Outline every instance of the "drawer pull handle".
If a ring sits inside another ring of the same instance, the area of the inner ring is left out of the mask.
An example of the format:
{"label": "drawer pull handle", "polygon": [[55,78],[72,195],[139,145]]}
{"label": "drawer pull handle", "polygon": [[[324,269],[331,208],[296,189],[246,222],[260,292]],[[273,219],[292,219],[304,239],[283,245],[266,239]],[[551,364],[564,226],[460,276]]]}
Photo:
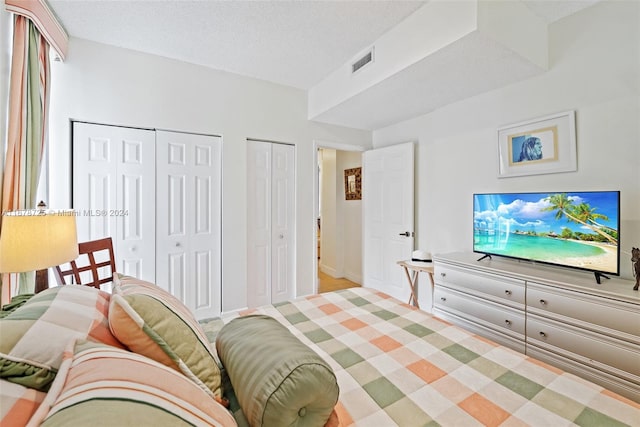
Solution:
{"label": "drawer pull handle", "polygon": [[511,321],[507,319],[506,321],[505,319],[505,324],[509,326],[511,326],[512,322]]}
{"label": "drawer pull handle", "polygon": [[446,277],[446,273],[442,272],[441,274],[440,272],[441,277]]}
{"label": "drawer pull handle", "polygon": [[505,294],[509,296],[512,295],[512,291],[510,290],[505,290]]}
{"label": "drawer pull handle", "polygon": [[441,299],[440,297],[441,301],[444,301],[442,302],[446,301],[446,297],[441,297]]}
{"label": "drawer pull handle", "polygon": [[541,337],[546,338],[547,336],[547,334],[545,332],[541,331],[540,330],[539,334]]}
{"label": "drawer pull handle", "polygon": [[547,301],[543,299],[541,299],[539,300],[540,304],[545,305],[547,304]]}

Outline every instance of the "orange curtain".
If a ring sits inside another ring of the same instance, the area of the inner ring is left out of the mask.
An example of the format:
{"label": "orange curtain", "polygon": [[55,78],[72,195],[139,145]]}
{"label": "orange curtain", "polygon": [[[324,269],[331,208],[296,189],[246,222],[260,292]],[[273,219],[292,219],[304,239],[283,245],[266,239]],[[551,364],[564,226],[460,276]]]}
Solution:
{"label": "orange curtain", "polygon": [[[23,16],[15,15],[9,98],[7,145],[1,200],[2,212],[35,208],[36,194],[44,151],[47,139],[47,124],[50,74],[49,57],[49,44],[31,21]],[[33,292],[34,283],[33,274],[23,274],[19,276],[11,276],[5,274],[2,278],[2,304],[9,302],[15,287],[21,293]],[[15,277],[19,277],[17,284]]]}

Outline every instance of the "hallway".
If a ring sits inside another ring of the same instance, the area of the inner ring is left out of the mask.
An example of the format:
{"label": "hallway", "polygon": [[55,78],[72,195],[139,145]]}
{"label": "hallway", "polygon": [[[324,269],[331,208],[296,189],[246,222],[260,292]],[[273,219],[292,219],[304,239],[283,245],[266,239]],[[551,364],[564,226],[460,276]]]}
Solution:
{"label": "hallway", "polygon": [[318,269],[318,293],[321,293],[350,288],[355,287],[359,287],[360,285],[347,279],[343,278],[334,278],[329,275],[322,272]]}

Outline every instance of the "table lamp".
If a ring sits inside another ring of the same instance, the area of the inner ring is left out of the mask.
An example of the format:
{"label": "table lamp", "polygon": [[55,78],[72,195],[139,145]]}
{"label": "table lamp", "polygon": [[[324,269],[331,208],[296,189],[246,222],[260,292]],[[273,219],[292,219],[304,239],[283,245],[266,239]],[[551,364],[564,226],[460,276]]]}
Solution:
{"label": "table lamp", "polygon": [[79,257],[76,224],[75,211],[28,210],[5,212],[2,217],[2,227],[0,233],[0,273],[18,273],[39,270],[36,274],[36,293],[48,287],[48,268],[68,262]]}

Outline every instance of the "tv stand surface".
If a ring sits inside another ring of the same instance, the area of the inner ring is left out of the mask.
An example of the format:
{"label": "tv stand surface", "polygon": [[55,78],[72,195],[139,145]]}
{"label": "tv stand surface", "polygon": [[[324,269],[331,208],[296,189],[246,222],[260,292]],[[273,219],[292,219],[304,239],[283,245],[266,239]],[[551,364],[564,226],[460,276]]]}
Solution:
{"label": "tv stand surface", "polygon": [[640,293],[633,290],[633,281],[617,278],[612,278],[598,285],[589,272],[575,271],[498,257],[478,262],[477,253],[461,252],[434,256],[435,275],[434,314],[502,344],[600,384],[640,403]]}

